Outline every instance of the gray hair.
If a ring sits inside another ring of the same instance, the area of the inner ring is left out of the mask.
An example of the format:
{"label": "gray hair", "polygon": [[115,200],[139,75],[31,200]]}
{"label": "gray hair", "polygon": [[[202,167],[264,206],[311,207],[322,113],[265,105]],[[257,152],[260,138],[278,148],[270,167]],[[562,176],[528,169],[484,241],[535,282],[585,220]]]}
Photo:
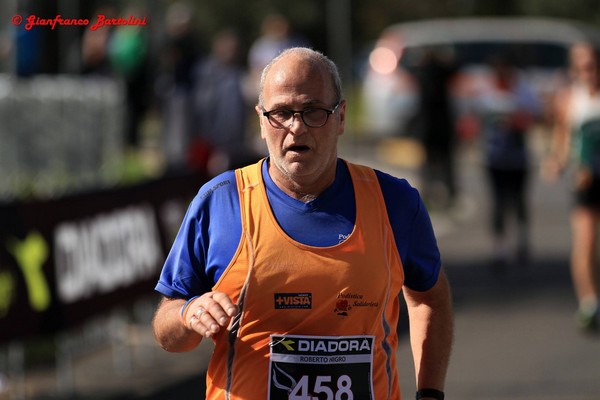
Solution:
{"label": "gray hair", "polygon": [[263,92],[266,78],[272,66],[286,56],[293,53],[301,55],[306,59],[316,64],[323,66],[329,75],[336,101],[341,101],[342,97],[342,83],[338,68],[335,63],[321,52],[305,47],[294,47],[285,50],[269,62],[264,68],[260,77],[258,104],[262,108],[264,103]]}

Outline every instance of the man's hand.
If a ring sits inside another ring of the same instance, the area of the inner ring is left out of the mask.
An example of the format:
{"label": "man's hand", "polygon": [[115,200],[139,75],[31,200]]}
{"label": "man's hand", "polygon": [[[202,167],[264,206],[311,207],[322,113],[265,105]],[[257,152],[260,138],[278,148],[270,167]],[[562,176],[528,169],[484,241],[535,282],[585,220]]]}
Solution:
{"label": "man's hand", "polygon": [[239,310],[237,306],[232,302],[228,295],[222,292],[208,292],[197,298],[187,305],[182,316],[184,325],[189,329],[194,331],[204,337],[209,338],[220,331],[221,327],[225,327],[229,324],[230,318],[238,314]]}
{"label": "man's hand", "polygon": [[190,301],[180,298],[173,298],[163,297],[156,310],[152,324],[155,337],[160,346],[169,352],[182,352],[189,351],[197,347],[203,338],[210,338],[229,324],[231,318],[239,313],[239,309],[231,300],[228,295],[222,292],[208,292]]}

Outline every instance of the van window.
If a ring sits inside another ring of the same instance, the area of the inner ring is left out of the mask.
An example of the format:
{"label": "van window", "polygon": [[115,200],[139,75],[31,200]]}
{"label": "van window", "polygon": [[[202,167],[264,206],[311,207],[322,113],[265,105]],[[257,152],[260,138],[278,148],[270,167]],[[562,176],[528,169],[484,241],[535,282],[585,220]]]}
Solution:
{"label": "van window", "polygon": [[[516,62],[518,67],[525,68],[538,68],[549,69],[565,68],[567,59],[568,50],[563,44],[541,43],[520,43],[516,44],[510,43],[488,42],[457,43],[451,46],[445,45],[443,50],[452,52],[457,66],[462,67],[473,65],[485,65],[493,55],[502,54],[510,55]],[[411,71],[417,66],[422,55],[428,50],[435,49],[440,49],[434,46],[424,46],[420,47],[405,48],[398,65]]]}

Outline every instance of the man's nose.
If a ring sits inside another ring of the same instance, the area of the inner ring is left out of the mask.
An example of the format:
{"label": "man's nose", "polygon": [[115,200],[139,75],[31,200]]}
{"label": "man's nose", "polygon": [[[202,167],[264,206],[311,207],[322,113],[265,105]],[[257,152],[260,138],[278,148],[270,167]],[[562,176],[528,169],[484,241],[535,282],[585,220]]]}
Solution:
{"label": "man's nose", "polygon": [[[298,133],[307,128],[307,125],[303,121],[301,112],[297,111],[292,114],[290,122],[288,128],[289,129],[294,133]],[[296,121],[299,121],[299,123],[295,124]],[[298,117],[295,116],[298,115]]]}

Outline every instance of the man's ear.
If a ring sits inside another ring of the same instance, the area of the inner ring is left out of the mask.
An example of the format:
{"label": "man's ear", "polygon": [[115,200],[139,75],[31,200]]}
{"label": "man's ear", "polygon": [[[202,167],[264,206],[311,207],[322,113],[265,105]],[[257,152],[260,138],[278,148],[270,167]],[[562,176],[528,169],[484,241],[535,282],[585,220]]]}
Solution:
{"label": "man's ear", "polygon": [[346,106],[347,104],[345,99],[340,102],[339,108],[340,122],[340,130],[338,134],[341,135],[343,134],[345,130],[346,114]]}
{"label": "man's ear", "polygon": [[257,105],[255,106],[255,110],[259,119],[259,126],[262,140],[263,139],[265,139],[265,137],[263,133],[264,131],[264,127],[263,125],[265,121],[263,121],[267,118],[263,118],[262,112],[263,114],[263,109],[261,106]]}

